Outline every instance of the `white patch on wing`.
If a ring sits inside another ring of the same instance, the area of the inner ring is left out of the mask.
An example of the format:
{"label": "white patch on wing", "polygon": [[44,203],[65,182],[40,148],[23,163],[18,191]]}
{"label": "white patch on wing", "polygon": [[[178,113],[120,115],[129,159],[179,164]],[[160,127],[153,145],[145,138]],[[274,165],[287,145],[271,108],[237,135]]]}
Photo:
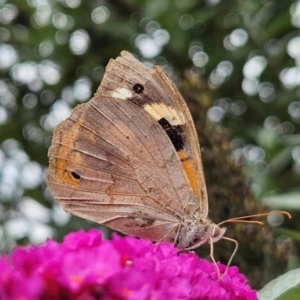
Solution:
{"label": "white patch on wing", "polygon": [[186,124],[185,123],[184,115],[180,112],[178,112],[173,108],[162,103],[152,103],[144,106],[143,108],[151,117],[157,121],[163,118],[164,118],[173,126]]}
{"label": "white patch on wing", "polygon": [[123,99],[121,100],[126,100],[130,98],[132,98],[132,94],[128,89],[124,88],[118,88],[110,94],[114,98]]}

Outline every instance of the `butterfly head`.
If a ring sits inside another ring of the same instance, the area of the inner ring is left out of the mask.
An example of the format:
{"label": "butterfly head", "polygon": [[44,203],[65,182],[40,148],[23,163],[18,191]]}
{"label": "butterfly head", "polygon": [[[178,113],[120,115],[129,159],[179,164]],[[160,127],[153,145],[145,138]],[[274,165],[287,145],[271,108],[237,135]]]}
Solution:
{"label": "butterfly head", "polygon": [[193,222],[183,225],[180,232],[178,236],[178,240],[176,244],[177,247],[187,250],[192,250],[196,249],[202,245],[207,243],[216,242],[222,238],[225,233],[226,228],[222,228],[208,220],[205,221],[208,221],[203,223],[197,222]]}

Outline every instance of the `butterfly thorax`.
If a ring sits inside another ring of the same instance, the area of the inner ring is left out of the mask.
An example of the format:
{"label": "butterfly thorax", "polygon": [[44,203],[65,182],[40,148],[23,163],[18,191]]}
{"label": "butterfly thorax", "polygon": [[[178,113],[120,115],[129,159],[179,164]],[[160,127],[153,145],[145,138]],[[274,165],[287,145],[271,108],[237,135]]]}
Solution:
{"label": "butterfly thorax", "polygon": [[217,225],[207,218],[203,220],[195,220],[183,223],[175,243],[176,246],[181,249],[192,250],[197,248],[206,243],[215,242],[222,238],[227,228],[222,228]]}

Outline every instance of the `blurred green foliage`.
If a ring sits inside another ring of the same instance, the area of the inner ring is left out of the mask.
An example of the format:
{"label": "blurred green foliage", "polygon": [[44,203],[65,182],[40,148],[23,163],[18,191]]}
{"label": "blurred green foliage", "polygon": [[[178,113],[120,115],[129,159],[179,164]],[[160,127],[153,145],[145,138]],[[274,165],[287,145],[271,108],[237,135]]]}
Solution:
{"label": "blurred green foliage", "polygon": [[[10,1],[0,0],[0,251],[10,251],[16,244],[39,243],[50,237],[60,239],[69,231],[96,226],[87,221],[67,215],[55,204],[46,187],[47,152],[55,125],[68,116],[74,106],[89,99],[98,87],[108,60],[117,57],[122,50],[128,50],[146,63],[162,65],[182,90],[191,108],[203,148],[203,157],[209,192],[211,197],[210,211],[215,221],[227,217],[262,211],[262,205],[269,205],[269,209],[289,209],[294,217],[291,221],[270,218],[270,225],[286,227],[285,231],[267,229],[264,234],[251,226],[236,230],[242,250],[234,263],[242,267],[255,286],[260,286],[278,274],[298,266],[299,248],[299,226],[300,190],[300,134],[300,78],[300,1],[245,0],[241,1],[208,0],[204,1],[186,0],[139,1],[103,0],[44,0]],[[228,260],[227,250],[222,254],[217,254],[217,259]],[[228,131],[217,127],[223,125]],[[296,239],[294,244],[289,236]]]}

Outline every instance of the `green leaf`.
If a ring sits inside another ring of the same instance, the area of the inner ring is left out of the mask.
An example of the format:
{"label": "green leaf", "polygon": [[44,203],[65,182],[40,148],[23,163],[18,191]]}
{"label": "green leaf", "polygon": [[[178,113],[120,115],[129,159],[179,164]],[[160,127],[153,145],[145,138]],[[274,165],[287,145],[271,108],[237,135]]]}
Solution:
{"label": "green leaf", "polygon": [[300,210],[300,192],[292,192],[294,193],[289,193],[277,195],[273,195],[266,197],[263,198],[262,201],[263,204],[274,209],[296,210]]}
{"label": "green leaf", "polygon": [[280,228],[276,228],[276,232],[280,234],[285,235],[299,242],[300,242],[300,232],[297,230],[293,230],[285,228],[279,227]]}
{"label": "green leaf", "polygon": [[300,290],[300,268],[290,271],[283,275],[275,279],[270,282],[263,288],[258,292],[258,296],[259,300],[299,300]]}

